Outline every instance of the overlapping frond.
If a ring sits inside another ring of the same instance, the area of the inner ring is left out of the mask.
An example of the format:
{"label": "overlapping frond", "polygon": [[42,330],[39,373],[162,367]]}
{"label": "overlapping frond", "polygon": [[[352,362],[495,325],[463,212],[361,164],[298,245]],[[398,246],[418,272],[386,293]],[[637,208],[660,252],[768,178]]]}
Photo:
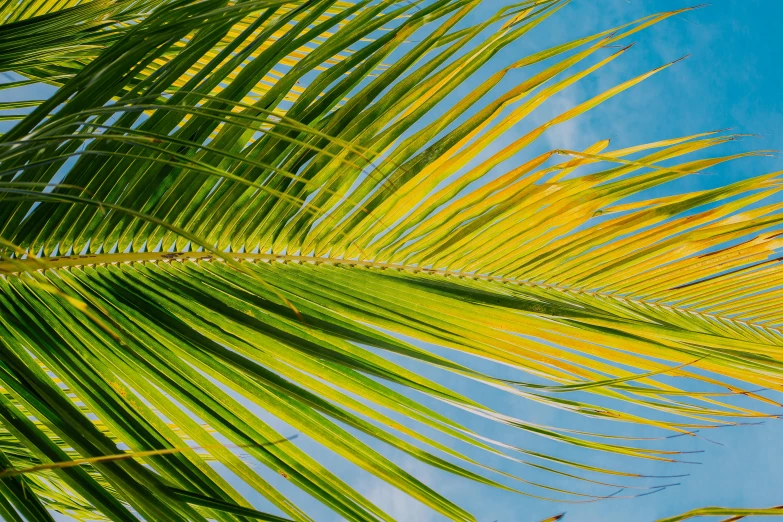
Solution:
{"label": "overlapping frond", "polygon": [[[627,53],[627,39],[676,12],[653,16],[532,54],[492,74],[466,94],[457,87],[564,5],[560,0],[525,0],[475,21],[481,0],[392,1],[160,0],[121,2],[1,4],[0,44],[39,40],[51,23],[68,48],[53,40],[49,50],[2,65],[10,71],[61,87],[1,137],[0,148],[0,351],[0,418],[10,441],[3,468],[20,467],[19,454],[47,463],[86,458],[92,465],[53,467],[44,473],[73,499],[66,507],[33,476],[6,485],[0,507],[7,519],[50,520],[41,506],[119,520],[267,520],[209,463],[219,463],[294,520],[310,517],[232,448],[263,464],[348,520],[387,520],[391,518],[296,443],[281,426],[286,426],[453,520],[473,520],[471,515],[383,455],[376,441],[437,468],[493,487],[569,502],[599,501],[620,489],[658,491],[666,484],[631,484],[642,474],[598,467],[506,442],[450,417],[454,410],[563,445],[658,461],[680,460],[677,449],[650,449],[639,439],[546,426],[515,417],[410,369],[412,364],[477,382],[514,397],[609,421],[642,424],[669,434],[690,434],[695,426],[727,425],[764,416],[763,403],[778,404],[758,390],[783,385],[779,275],[780,175],[766,174],[702,192],[644,199],[645,191],[747,155],[704,155],[739,136],[708,132],[615,151],[604,140],[583,151],[536,149],[540,136],[668,67],[626,81],[560,114],[491,155],[487,148],[553,96]],[[162,451],[141,461],[93,459],[119,453],[118,443],[134,452]],[[470,364],[479,358],[515,370],[517,378],[499,377]],[[511,71],[534,71],[507,92],[496,94]],[[511,459],[519,472],[509,473],[492,463]],[[446,100],[451,103],[438,118],[431,116]],[[163,452],[191,444],[202,450]],[[568,489],[554,484],[553,477],[568,479]]]}
{"label": "overlapping frond", "polygon": [[708,516],[723,516],[732,515],[721,522],[736,522],[752,516],[781,516],[781,507],[777,506],[770,508],[731,508],[713,507],[697,509],[681,515],[664,519],[660,522],[677,522],[694,518]]}
{"label": "overlapping frond", "polygon": [[[0,33],[2,40],[0,66],[4,70],[20,73],[31,79],[61,86],[112,45],[136,31],[139,24],[157,12],[157,16],[165,16],[174,30],[168,33],[167,51],[133,70],[128,90],[167,65],[171,56],[182,52],[199,30],[200,22],[230,24],[226,27],[210,27],[210,31],[222,33],[208,48],[195,51],[200,54],[187,68],[178,70],[180,77],[169,85],[167,92],[172,93],[185,86],[195,78],[203,78],[217,68],[226,69],[220,79],[212,85],[211,93],[216,95],[251,62],[308,16],[305,1],[261,0],[227,3],[225,9],[215,10],[208,7],[198,14],[187,8],[191,2],[172,2],[168,0],[146,0],[126,1],[110,0],[22,2],[8,0],[0,9]],[[252,102],[269,89],[293,66],[349,20],[362,14],[364,6],[343,2],[333,2],[313,19],[310,38],[301,40],[303,46],[290,48],[289,54],[278,58],[276,65],[263,76],[247,94],[244,101]],[[352,52],[344,48],[333,55],[319,70],[339,62]],[[302,89],[297,85],[290,88],[286,99],[293,102]],[[325,29],[322,33],[316,32],[319,25]],[[208,15],[222,20],[209,20]]]}

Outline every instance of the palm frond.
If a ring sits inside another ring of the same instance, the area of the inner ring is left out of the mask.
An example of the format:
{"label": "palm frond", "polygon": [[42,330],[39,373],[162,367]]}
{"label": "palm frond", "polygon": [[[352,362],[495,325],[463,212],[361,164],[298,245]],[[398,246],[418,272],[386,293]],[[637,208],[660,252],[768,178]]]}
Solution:
{"label": "palm frond", "polygon": [[676,522],[693,518],[705,516],[724,516],[731,515],[731,517],[722,521],[725,522],[735,522],[750,516],[781,516],[780,506],[764,509],[756,509],[726,508],[712,507],[697,509],[681,515],[662,520],[661,522]]}
{"label": "palm frond", "polygon": [[[457,88],[565,5],[559,0],[525,0],[476,21],[481,0],[393,1],[161,0],[0,3],[0,45],[22,51],[0,57],[0,66],[25,78],[10,88],[38,81],[59,86],[51,97],[0,108],[34,108],[0,140],[0,367],[3,470],[68,462],[3,482],[1,510],[5,519],[50,520],[45,508],[114,520],[242,520],[263,517],[211,463],[221,464],[289,518],[311,518],[247,460],[260,462],[349,521],[392,519],[288,436],[291,429],[453,520],[473,520],[472,515],[396,464],[373,445],[377,440],[428,465],[483,484],[541,498],[572,502],[603,500],[619,487],[658,492],[666,485],[629,485],[642,474],[599,467],[505,442],[456,419],[455,411],[564,445],[660,462],[683,459],[677,449],[651,449],[632,437],[547,426],[514,417],[415,370],[422,369],[471,381],[514,397],[606,421],[640,424],[676,435],[766,416],[761,403],[778,404],[758,391],[783,385],[779,246],[780,204],[768,202],[782,189],[779,173],[756,176],[716,189],[645,200],[647,191],[727,162],[766,153],[704,155],[739,136],[708,132],[617,150],[602,140],[585,150],[540,150],[538,139],[548,130],[590,110],[672,65],[631,78],[551,119],[493,154],[488,147],[553,96],[627,53],[628,38],[677,12],[662,13],[521,58],[464,93]],[[567,489],[500,470],[500,459],[570,481]],[[479,359],[513,370],[513,379],[477,369]],[[529,71],[529,77],[498,96],[510,71]],[[122,452],[120,444],[144,460],[105,458]],[[701,383],[704,393],[671,382]]]}

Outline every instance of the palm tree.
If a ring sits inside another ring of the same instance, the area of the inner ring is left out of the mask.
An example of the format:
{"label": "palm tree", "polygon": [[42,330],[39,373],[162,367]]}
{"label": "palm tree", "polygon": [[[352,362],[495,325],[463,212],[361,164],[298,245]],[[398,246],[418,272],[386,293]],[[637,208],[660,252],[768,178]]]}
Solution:
{"label": "palm tree", "polygon": [[[0,103],[0,110],[32,108],[30,114],[2,116],[13,123],[0,138],[0,512],[4,521],[51,521],[50,510],[89,520],[311,520],[305,512],[259,474],[243,454],[274,471],[349,521],[391,518],[291,440],[282,423],[454,521],[474,517],[372,448],[370,438],[435,467],[476,482],[539,497],[578,502],[604,498],[578,492],[583,481],[612,487],[640,476],[505,444],[454,419],[454,410],[588,451],[674,461],[678,452],[648,449],[638,440],[545,426],[508,415],[414,370],[423,366],[524,399],[601,420],[639,424],[687,435],[697,426],[722,426],[763,414],[730,401],[737,394],[772,403],[753,390],[782,384],[780,262],[771,258],[778,246],[779,205],[762,201],[782,189],[778,173],[759,176],[711,190],[646,199],[628,197],[751,153],[686,159],[737,137],[707,132],[614,151],[602,140],[586,150],[534,151],[545,130],[584,113],[669,66],[635,77],[578,105],[493,153],[488,147],[550,97],[625,54],[628,37],[679,12],[659,14],[520,58],[503,69],[484,74],[491,58],[557,13],[564,0],[525,0],[488,14],[494,3],[477,0],[5,0],[0,3],[0,65],[17,78],[0,89],[49,84],[54,92],[47,99]],[[485,462],[502,457],[574,482],[568,490],[503,473]],[[258,512],[234,487],[241,481],[271,502],[286,518]],[[476,369],[480,358],[529,375],[531,382],[501,378]],[[670,375],[725,390],[699,394],[671,384]],[[513,70],[533,71],[519,85],[498,94],[503,79]],[[701,510],[698,514],[771,514],[774,510]],[[577,390],[595,398],[588,403],[562,394]],[[488,458],[477,460],[456,449],[458,444]],[[215,471],[215,462],[237,478]],[[474,89],[459,90],[472,77]]]}

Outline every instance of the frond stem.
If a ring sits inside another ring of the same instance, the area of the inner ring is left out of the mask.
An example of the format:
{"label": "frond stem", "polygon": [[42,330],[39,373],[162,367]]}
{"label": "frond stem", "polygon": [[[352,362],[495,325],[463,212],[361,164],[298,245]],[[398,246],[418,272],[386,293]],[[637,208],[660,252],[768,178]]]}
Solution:
{"label": "frond stem", "polygon": [[[715,320],[728,321],[783,334],[780,329],[766,325],[744,321],[730,317],[702,312],[689,308],[663,304],[659,302],[636,298],[629,298],[606,292],[597,292],[560,285],[541,283],[499,276],[384,262],[338,258],[277,254],[249,253],[232,253],[231,257],[236,261],[323,264],[397,270],[415,273],[425,273],[443,276],[496,282],[591,296],[598,298],[609,298],[622,302],[653,306],[697,315]],[[184,261],[207,262],[222,259],[206,252],[127,252],[129,253],[92,254],[46,257],[35,257],[6,260],[0,259],[0,277],[35,271],[95,265],[131,263]]]}

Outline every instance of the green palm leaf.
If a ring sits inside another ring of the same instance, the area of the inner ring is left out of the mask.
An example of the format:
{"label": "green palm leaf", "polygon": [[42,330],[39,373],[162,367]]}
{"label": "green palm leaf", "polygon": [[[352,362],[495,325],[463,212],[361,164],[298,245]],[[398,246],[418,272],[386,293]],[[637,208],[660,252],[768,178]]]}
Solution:
{"label": "green palm leaf", "polygon": [[[614,151],[603,140],[584,151],[538,151],[533,145],[547,129],[574,118],[669,66],[627,80],[534,129],[500,151],[488,153],[490,145],[552,96],[625,54],[627,38],[678,12],[664,13],[541,51],[489,75],[468,94],[457,89],[495,56],[562,8],[560,0],[525,0],[475,22],[481,0],[392,1],[174,0],[64,2],[0,3],[0,66],[23,77],[7,89],[43,82],[58,87],[48,99],[2,105],[0,110],[31,109],[0,140],[0,421],[1,515],[8,520],[51,520],[47,507],[83,519],[136,520],[281,520],[256,510],[212,464],[219,463],[293,520],[310,520],[307,514],[247,461],[260,462],[348,520],[392,519],[280,430],[285,425],[453,520],[473,520],[472,516],[368,444],[376,440],[434,467],[474,481],[536,497],[575,502],[596,501],[625,486],[654,492],[665,486],[629,486],[639,474],[597,467],[506,443],[454,420],[456,410],[566,445],[644,459],[677,461],[678,451],[646,449],[640,440],[546,426],[515,418],[416,371],[422,365],[532,401],[603,420],[641,424],[679,434],[764,416],[729,400],[738,394],[777,404],[752,390],[781,384],[780,290],[769,283],[779,277],[779,206],[763,201],[781,190],[778,173],[754,177],[717,189],[628,203],[630,197],[721,163],[761,153],[685,158],[738,138],[711,132]],[[492,376],[472,363],[480,358],[530,375],[530,382]],[[523,478],[526,467],[569,478],[569,490]],[[503,95],[496,92],[511,70],[535,70]],[[503,472],[487,463],[502,458],[518,463],[519,475]],[[667,379],[677,376],[718,391],[694,392]],[[584,482],[603,484],[607,495],[584,494]],[[576,400],[561,394],[577,390],[594,399]],[[466,456],[456,443],[487,459]],[[512,158],[516,168],[499,173]]]}

